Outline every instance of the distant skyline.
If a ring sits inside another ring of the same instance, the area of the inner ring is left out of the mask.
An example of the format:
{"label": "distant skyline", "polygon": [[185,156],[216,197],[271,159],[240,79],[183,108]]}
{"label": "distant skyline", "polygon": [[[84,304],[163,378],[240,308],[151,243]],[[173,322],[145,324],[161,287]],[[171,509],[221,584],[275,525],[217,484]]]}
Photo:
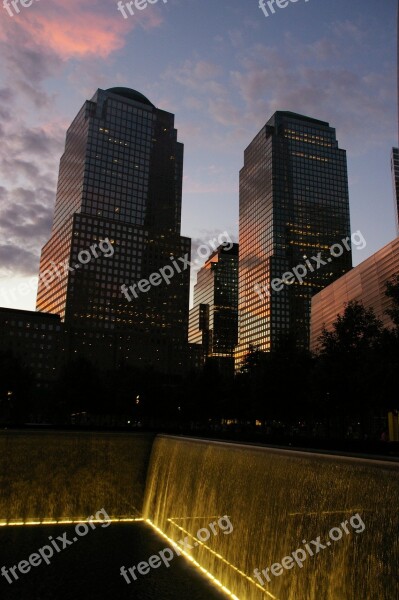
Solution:
{"label": "distant skyline", "polygon": [[347,149],[352,231],[360,230],[366,240],[367,248],[355,255],[359,263],[396,237],[390,161],[391,148],[397,145],[397,1],[352,0],[349,6],[344,0],[312,0],[290,4],[266,19],[257,0],[222,0],[216,4],[210,0],[170,0],[150,5],[124,20],[114,2],[63,0],[40,0],[11,17],[3,8],[0,21],[0,133],[2,140],[0,147],[0,305],[35,310],[35,289],[6,300],[4,294],[37,276],[41,247],[49,237],[55,201],[56,180],[67,127],[83,102],[98,89],[124,85],[145,94],[155,106],[175,114],[180,141],[185,145],[182,234],[193,238],[195,244],[225,230],[237,241],[238,229],[238,175],[243,163],[243,150],[276,110],[290,110],[329,122],[337,131],[340,147]]}

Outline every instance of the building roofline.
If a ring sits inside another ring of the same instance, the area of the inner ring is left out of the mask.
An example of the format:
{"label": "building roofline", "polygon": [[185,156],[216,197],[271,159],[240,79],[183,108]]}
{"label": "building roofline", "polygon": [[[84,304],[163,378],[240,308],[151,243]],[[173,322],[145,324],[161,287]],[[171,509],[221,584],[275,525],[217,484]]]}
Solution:
{"label": "building roofline", "polygon": [[287,117],[319,125],[330,127],[330,124],[327,122],[313,118],[308,116],[293,112],[289,111],[276,111],[272,117],[271,117],[267,123],[268,124],[273,120],[274,120],[276,116]]}
{"label": "building roofline", "polygon": [[20,315],[21,317],[26,316],[35,318],[35,317],[43,318],[41,317],[47,318],[51,320],[60,320],[60,316],[58,314],[48,313],[37,311],[31,311],[19,309],[0,307],[0,314],[10,313],[16,316]]}

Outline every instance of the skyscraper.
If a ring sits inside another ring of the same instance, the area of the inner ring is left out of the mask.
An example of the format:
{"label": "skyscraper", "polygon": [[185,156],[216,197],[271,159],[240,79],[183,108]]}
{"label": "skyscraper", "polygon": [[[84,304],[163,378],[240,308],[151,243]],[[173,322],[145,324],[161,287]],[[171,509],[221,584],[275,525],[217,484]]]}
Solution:
{"label": "skyscraper", "polygon": [[[40,265],[40,280],[37,299],[37,310],[59,314],[66,325],[89,330],[116,333],[121,357],[134,363],[162,367],[162,356],[167,357],[171,349],[182,350],[187,341],[188,324],[189,268],[174,272],[169,282],[147,284],[150,276],[180,257],[190,258],[190,239],[180,236],[183,162],[183,145],[177,141],[177,131],[174,127],[174,115],[156,108],[147,98],[138,92],[127,88],[112,88],[105,91],[99,89],[90,101],[85,102],[67,132],[65,150],[60,162],[58,185],[51,238],[43,248]],[[123,294],[123,286],[127,289],[143,280],[147,282],[138,294]]]}
{"label": "skyscraper", "polygon": [[238,244],[233,244],[219,246],[210,256],[198,273],[197,282],[194,288],[194,300],[193,307],[190,311],[189,324],[189,343],[202,344],[204,356],[208,358],[233,358],[235,349],[238,339]]}
{"label": "skyscraper", "polygon": [[[397,232],[399,236],[399,148],[393,148],[391,154],[391,167],[393,187],[394,203],[395,216]],[[399,3],[398,1],[397,24],[397,91],[398,113],[398,119],[397,123],[398,127],[398,144],[399,142]]]}
{"label": "skyscraper", "polygon": [[399,148],[393,148],[391,155],[391,166],[393,189],[394,201],[394,205],[396,225],[398,236],[399,234]]}
{"label": "skyscraper", "polygon": [[[240,205],[239,228],[240,257],[239,266],[239,343],[236,355],[238,366],[251,346],[263,351],[271,351],[288,333],[295,337],[298,347],[308,348],[311,296],[351,269],[351,250],[345,250],[341,256],[330,260],[319,268],[313,258],[328,251],[330,246],[350,236],[350,226],[346,152],[338,147],[335,131],[328,123],[290,112],[276,112],[256,136],[244,152],[244,165],[240,173]],[[299,265],[306,264],[306,260],[312,261],[315,267],[300,281],[286,275]],[[285,283],[273,286],[273,281],[285,277]]]}

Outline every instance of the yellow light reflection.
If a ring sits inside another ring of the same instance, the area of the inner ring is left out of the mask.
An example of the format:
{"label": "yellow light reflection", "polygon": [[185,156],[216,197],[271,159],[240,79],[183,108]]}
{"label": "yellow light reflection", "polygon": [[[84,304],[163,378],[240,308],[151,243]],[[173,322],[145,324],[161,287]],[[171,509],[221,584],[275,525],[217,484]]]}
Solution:
{"label": "yellow light reflection", "polygon": [[329,511],[324,511],[308,512],[304,512],[288,513],[288,516],[300,516],[304,515],[309,516],[321,515],[344,514],[354,514],[362,512],[373,512],[371,509],[357,508],[353,509],[348,509]]}
{"label": "yellow light reflection", "polygon": [[[209,572],[203,567],[189,554],[179,546],[149,519],[145,521],[152,527],[165,539],[174,547],[178,547],[180,553],[182,554],[209,579],[229,597],[235,600],[239,600],[239,598],[234,594]],[[234,565],[230,563],[219,554],[212,550],[203,543],[181,527],[174,523],[171,523],[183,532],[188,534],[191,538],[195,539],[198,544],[203,546],[220,559],[231,568],[237,572],[264,593],[275,600],[279,599],[266,590]],[[171,521],[173,520],[169,519],[167,520]]]}
{"label": "yellow light reflection", "polygon": [[[179,547],[179,552],[183,555],[195,566],[209,579],[220,589],[229,597],[234,600],[238,600],[240,599],[229,590],[218,580],[209,572],[204,568],[190,555],[186,551]],[[172,547],[176,547],[178,545],[170,538],[149,519],[146,519],[146,522],[160,535],[170,543]]]}
{"label": "yellow light reflection", "polygon": [[[89,520],[86,516],[85,518],[61,519],[50,519],[46,518],[42,520],[34,521],[35,520],[19,521],[8,521],[4,519],[0,520],[0,527],[9,526],[17,526],[40,525],[50,525],[73,524],[87,523]],[[113,523],[136,522],[141,522],[145,520],[142,518],[112,518],[108,520],[100,519],[96,519],[92,518],[89,522],[96,523]]]}
{"label": "yellow light reflection", "polygon": [[196,544],[202,546],[211,553],[227,565],[233,570],[252,584],[254,585],[264,593],[275,600],[278,600],[276,596],[275,596],[269,592],[252,578],[242,571],[237,567],[228,561],[221,555],[210,548],[203,542],[202,542],[182,527],[174,523],[172,519],[168,519],[172,524],[192,539],[195,540]]}

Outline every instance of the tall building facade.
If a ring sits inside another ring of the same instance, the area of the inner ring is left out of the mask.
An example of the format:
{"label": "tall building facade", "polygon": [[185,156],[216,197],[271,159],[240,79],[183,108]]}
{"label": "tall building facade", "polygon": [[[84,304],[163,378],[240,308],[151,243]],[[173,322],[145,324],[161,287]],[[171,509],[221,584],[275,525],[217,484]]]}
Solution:
{"label": "tall building facade", "polygon": [[[399,148],[393,148],[391,154],[391,167],[393,187],[394,205],[396,225],[398,236],[399,234]],[[398,130],[398,144],[399,142],[399,3],[398,1],[397,24],[397,86],[398,118],[397,122]]]}
{"label": "tall building facade", "polygon": [[67,132],[65,150],[60,162],[58,185],[51,238],[42,250],[36,310],[58,314],[68,327],[82,328],[90,338],[102,336],[119,346],[120,355],[129,362],[161,368],[164,360],[181,350],[187,342],[190,268],[175,270],[169,281],[148,285],[149,277],[180,257],[190,258],[191,240],[180,235],[183,167],[183,145],[177,141],[177,131],[174,127],[174,115],[156,108],[148,99],[137,91],[125,88],[98,89],[91,100],[85,102]]}
{"label": "tall building facade", "polygon": [[391,167],[393,187],[394,203],[395,216],[397,232],[399,236],[399,148],[393,148],[391,155]]}
{"label": "tall building facade", "polygon": [[193,307],[190,311],[189,324],[189,342],[193,344],[201,344],[205,358],[233,358],[238,339],[238,244],[221,245],[210,256],[198,273],[197,282],[194,288],[194,298]]}
{"label": "tall building facade", "polygon": [[[338,147],[335,131],[328,123],[297,114],[279,111],[275,113],[246,149],[244,155],[244,165],[240,173],[239,241],[240,245],[239,278],[239,342],[236,355],[238,367],[251,347],[268,352],[289,334],[295,337],[298,347],[308,348],[311,298],[317,292],[348,271],[352,267],[351,245],[338,258],[324,260],[325,264],[317,269],[317,262],[311,258],[327,254],[330,247],[345,238],[350,239],[350,223],[346,152]],[[301,279],[287,275],[296,267],[308,264],[307,273]],[[284,284],[275,282],[284,279]]]}

